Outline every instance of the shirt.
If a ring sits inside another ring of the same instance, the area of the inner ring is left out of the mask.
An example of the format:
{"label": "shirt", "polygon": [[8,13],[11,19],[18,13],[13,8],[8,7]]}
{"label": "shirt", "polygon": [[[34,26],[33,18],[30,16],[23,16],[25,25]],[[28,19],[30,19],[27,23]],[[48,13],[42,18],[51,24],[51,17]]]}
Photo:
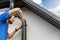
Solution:
{"label": "shirt", "polygon": [[10,17],[8,13],[9,13],[9,9],[4,12],[5,13],[0,14],[0,40],[7,40],[8,34],[8,22],[7,21]]}

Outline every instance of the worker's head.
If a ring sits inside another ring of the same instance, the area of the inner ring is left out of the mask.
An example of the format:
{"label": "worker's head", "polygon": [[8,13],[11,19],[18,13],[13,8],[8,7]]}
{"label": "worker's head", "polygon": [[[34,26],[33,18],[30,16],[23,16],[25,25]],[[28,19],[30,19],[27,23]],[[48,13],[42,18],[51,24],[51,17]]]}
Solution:
{"label": "worker's head", "polygon": [[12,16],[8,21],[9,24],[12,24],[14,22],[15,18],[15,16]]}

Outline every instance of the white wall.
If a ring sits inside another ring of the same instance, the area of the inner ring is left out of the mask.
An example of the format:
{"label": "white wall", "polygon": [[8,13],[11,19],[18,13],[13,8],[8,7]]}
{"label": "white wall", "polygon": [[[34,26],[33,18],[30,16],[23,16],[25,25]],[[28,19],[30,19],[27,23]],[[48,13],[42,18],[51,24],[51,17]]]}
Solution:
{"label": "white wall", "polygon": [[[49,23],[44,20],[38,16],[34,14],[32,14],[34,13],[25,8],[22,8],[24,15],[27,21],[28,26],[27,27],[27,40],[60,40],[60,30],[59,30],[53,26]],[[17,25],[19,25],[20,24],[19,19],[16,19],[16,20],[13,25],[8,25],[10,26],[9,29],[9,33],[13,31],[15,27],[16,29]],[[21,40],[21,30],[19,30],[14,36],[11,40]]]}

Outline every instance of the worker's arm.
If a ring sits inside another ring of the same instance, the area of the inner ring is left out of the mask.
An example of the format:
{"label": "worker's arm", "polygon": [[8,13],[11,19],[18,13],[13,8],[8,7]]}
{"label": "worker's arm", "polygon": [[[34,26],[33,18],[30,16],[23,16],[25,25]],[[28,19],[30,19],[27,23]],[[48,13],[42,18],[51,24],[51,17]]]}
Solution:
{"label": "worker's arm", "polygon": [[[15,13],[18,14],[22,22],[24,23],[25,19],[23,15],[22,10],[19,8],[15,8],[9,11],[9,16],[11,16],[12,17]],[[8,35],[8,39],[12,38],[17,31],[18,30],[22,28],[21,25],[20,27],[16,29],[11,33]]]}
{"label": "worker's arm", "polygon": [[22,28],[22,25],[20,26],[13,31],[13,32],[8,35],[8,39],[11,39],[18,30]]}
{"label": "worker's arm", "polygon": [[18,14],[22,22],[26,21],[25,20],[24,16],[23,15],[22,10],[19,8],[15,8],[9,11],[9,13],[10,16],[13,16],[15,13]]}

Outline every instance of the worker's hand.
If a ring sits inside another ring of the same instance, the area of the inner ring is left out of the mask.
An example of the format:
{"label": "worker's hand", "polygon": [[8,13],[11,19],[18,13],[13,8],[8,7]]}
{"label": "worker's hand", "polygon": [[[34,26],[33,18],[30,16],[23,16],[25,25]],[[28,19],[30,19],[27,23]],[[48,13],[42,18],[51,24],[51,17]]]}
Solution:
{"label": "worker's hand", "polygon": [[12,16],[8,21],[9,24],[12,24],[14,22],[15,18],[15,16]]}

